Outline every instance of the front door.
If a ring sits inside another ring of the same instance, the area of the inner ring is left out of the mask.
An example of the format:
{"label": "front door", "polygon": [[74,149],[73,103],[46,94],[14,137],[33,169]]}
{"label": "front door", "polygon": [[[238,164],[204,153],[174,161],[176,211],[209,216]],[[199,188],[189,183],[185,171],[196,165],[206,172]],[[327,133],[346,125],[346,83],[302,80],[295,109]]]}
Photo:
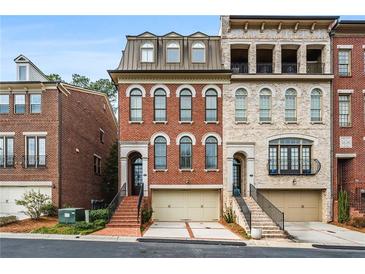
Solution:
{"label": "front door", "polygon": [[139,195],[139,193],[141,186],[143,182],[143,173],[142,164],[142,160],[140,157],[135,159],[132,162],[132,195]]}
{"label": "front door", "polygon": [[236,196],[240,196],[241,194],[241,162],[239,159],[235,158],[233,160],[233,195]]}

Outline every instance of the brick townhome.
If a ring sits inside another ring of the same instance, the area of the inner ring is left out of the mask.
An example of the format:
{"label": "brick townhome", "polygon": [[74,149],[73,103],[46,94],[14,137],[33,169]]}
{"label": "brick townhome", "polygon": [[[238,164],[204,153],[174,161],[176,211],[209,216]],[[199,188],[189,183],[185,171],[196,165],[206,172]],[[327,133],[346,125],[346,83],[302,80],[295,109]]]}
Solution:
{"label": "brick townhome", "polygon": [[15,59],[17,70],[17,81],[0,82],[0,189],[1,193],[0,208],[0,214],[17,214],[23,209],[15,204],[15,199],[19,199],[25,191],[32,189],[38,190],[52,197],[53,204],[58,207],[66,205],[89,208],[91,204],[91,199],[102,199],[100,168],[104,160],[109,154],[110,147],[117,139],[117,124],[111,107],[108,98],[102,93],[77,87],[63,83],[49,81],[45,75],[25,56],[21,55]]}
{"label": "brick townhome", "polygon": [[119,67],[109,72],[119,91],[119,111],[120,183],[121,188],[125,183],[128,197],[138,195],[142,184],[144,188],[144,195],[153,206],[153,219],[163,221],[173,221],[190,220],[194,221],[217,220],[221,217],[221,190],[223,186],[222,164],[222,84],[229,82],[230,71],[222,69],[219,37],[206,35],[198,32],[186,37],[173,32],[160,37],[147,32],[137,36],[127,36],[127,43]]}
{"label": "brick townhome", "polygon": [[341,21],[334,30],[333,43],[333,64],[335,77],[333,81],[333,181],[334,207],[334,219],[338,218],[337,207],[338,192],[343,189],[349,193],[351,210],[351,215],[354,216],[360,215],[364,216],[365,212],[365,21]]}

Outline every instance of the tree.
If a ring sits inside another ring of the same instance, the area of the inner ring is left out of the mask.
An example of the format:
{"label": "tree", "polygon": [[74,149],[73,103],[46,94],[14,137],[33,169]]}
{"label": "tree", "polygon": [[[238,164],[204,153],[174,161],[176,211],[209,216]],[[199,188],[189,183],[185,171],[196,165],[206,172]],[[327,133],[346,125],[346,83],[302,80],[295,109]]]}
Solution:
{"label": "tree", "polygon": [[103,167],[102,177],[102,181],[103,191],[105,193],[106,199],[109,203],[111,201],[118,191],[118,144],[116,141],[111,147],[109,155]]}
{"label": "tree", "polygon": [[24,193],[22,199],[20,200],[15,200],[16,204],[19,205],[24,206],[27,210],[23,212],[27,215],[32,219],[39,219],[41,215],[43,212],[44,206],[51,202],[49,196],[45,194],[40,193],[40,191],[37,192],[32,189],[28,192]]}
{"label": "tree", "polygon": [[60,75],[58,74],[49,74],[51,75],[46,75],[49,80],[52,81],[63,81]]}
{"label": "tree", "polygon": [[77,74],[72,74],[72,80],[71,84],[84,88],[90,88],[90,79],[88,77]]}

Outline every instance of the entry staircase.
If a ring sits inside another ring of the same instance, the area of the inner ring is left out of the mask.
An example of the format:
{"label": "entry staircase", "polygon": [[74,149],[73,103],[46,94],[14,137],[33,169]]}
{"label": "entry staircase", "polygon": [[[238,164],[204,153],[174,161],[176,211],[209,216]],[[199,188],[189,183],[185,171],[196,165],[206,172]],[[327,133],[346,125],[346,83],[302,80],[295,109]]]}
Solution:
{"label": "entry staircase", "polygon": [[140,227],[140,218],[138,218],[138,196],[128,196],[126,197],[125,197],[117,208],[112,216],[110,221],[107,225],[107,227],[120,228],[136,228]]}

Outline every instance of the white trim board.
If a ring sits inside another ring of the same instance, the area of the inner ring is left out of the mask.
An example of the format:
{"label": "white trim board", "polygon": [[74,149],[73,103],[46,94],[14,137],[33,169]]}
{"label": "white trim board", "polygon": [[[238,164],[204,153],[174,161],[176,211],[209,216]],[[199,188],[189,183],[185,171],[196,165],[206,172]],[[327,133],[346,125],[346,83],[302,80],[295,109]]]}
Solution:
{"label": "white trim board", "polygon": [[0,187],[36,187],[43,186],[52,187],[52,181],[0,181]]}
{"label": "white trim board", "polygon": [[45,136],[49,133],[45,132],[23,132],[23,135],[26,136]]}

